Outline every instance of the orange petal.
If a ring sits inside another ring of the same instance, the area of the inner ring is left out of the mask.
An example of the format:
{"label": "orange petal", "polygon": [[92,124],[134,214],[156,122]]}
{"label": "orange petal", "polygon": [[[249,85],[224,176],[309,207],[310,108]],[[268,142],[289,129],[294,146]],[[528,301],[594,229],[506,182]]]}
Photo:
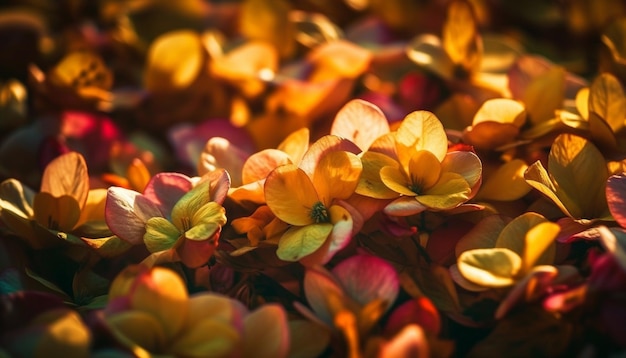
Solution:
{"label": "orange petal", "polygon": [[62,155],[50,162],[44,171],[41,186],[41,192],[46,192],[55,197],[66,195],[73,197],[78,203],[81,209],[88,197],[89,185],[89,178],[86,164],[82,155],[76,152],[71,152]]}
{"label": "orange petal", "polygon": [[356,193],[369,197],[379,199],[389,199],[397,197],[398,193],[388,188],[382,181],[380,175],[381,168],[388,166],[399,168],[399,164],[394,160],[386,155],[380,153],[368,151],[361,156],[361,160],[363,168],[358,184],[355,190]]}
{"label": "orange petal", "polygon": [[290,157],[292,162],[296,164],[299,163],[309,147],[310,135],[310,130],[306,127],[302,128],[294,131],[285,138],[277,147],[277,149],[286,153]]}
{"label": "orange petal", "polygon": [[74,228],[80,217],[80,210],[79,205],[74,197],[67,195],[56,197],[47,192],[40,192],[35,195],[33,204],[35,220],[42,226],[48,229],[65,232],[69,232]]}
{"label": "orange petal", "polygon": [[354,143],[347,139],[332,135],[326,135],[313,143],[303,157],[301,162],[298,166],[306,173],[310,176],[312,176],[321,158],[330,152],[337,151],[345,151],[356,154],[360,153],[362,151]]}
{"label": "orange petal", "polygon": [[421,191],[425,191],[435,185],[439,179],[441,174],[441,164],[437,158],[431,152],[424,150],[419,150],[409,159],[409,168],[410,184],[415,186]]}
{"label": "orange petal", "polygon": [[292,162],[288,154],[282,151],[275,149],[266,149],[251,155],[245,162],[242,169],[242,184],[248,184],[256,181],[265,179],[271,171],[281,165],[287,164],[291,164]]}

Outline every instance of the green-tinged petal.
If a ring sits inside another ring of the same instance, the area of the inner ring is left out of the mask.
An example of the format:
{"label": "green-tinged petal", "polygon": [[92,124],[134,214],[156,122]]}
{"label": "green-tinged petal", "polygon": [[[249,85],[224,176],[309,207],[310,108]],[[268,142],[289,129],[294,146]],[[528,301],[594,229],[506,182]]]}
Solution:
{"label": "green-tinged petal", "polygon": [[468,183],[461,175],[450,172],[446,172],[441,175],[439,182],[434,186],[427,190],[424,195],[418,195],[416,198],[420,203],[432,209],[441,210],[451,209],[459,205],[468,200],[471,190]]}
{"label": "green-tinged petal", "polygon": [[289,328],[290,344],[288,356],[294,358],[318,357],[323,353],[330,343],[330,331],[321,325],[305,320],[300,319],[298,320],[291,320],[288,322]]}
{"label": "green-tinged petal", "polygon": [[299,163],[309,147],[310,135],[310,130],[306,127],[304,127],[292,132],[277,146],[277,149],[284,152],[289,155],[293,163]]}
{"label": "green-tinged petal", "polygon": [[159,322],[164,331],[167,342],[180,333],[186,319],[188,312],[188,307],[187,303],[188,299],[187,289],[184,282],[178,274],[171,270],[160,267],[155,267],[139,274],[133,283],[133,290],[129,293],[130,297],[131,307],[135,310],[143,311],[155,317]]}
{"label": "green-tinged petal", "polygon": [[244,331],[243,336],[245,337],[243,353],[243,357],[274,358],[287,357],[289,350],[290,339],[287,315],[283,307],[277,304],[266,304],[246,316],[244,322]]}
{"label": "green-tinged petal", "polygon": [[410,189],[412,183],[405,173],[399,168],[394,166],[386,166],[380,169],[380,178],[384,185],[389,189],[399,194],[412,197],[418,195]]}
{"label": "green-tinged petal", "polygon": [[281,260],[288,261],[297,261],[306,256],[312,253],[321,247],[327,239],[333,228],[333,225],[329,223],[320,223],[297,227],[293,227],[287,230],[280,239],[277,251],[277,255]]}
{"label": "green-tinged petal", "polygon": [[574,201],[561,190],[557,196],[557,190],[548,173],[539,160],[528,167],[524,173],[524,177],[527,183],[532,187],[536,189],[551,200],[554,204],[558,206],[564,214],[572,218],[580,218],[581,210]]}
{"label": "green-tinged petal", "polygon": [[200,208],[211,201],[210,188],[210,181],[206,180],[199,183],[182,197],[174,206],[171,215],[172,223],[177,227],[185,230],[189,229],[189,221]]}
{"label": "green-tinged petal", "polygon": [[556,182],[557,194],[562,201],[567,204],[562,198],[561,192],[571,198],[581,211],[577,214],[573,209],[569,212],[577,219],[590,219],[604,217],[608,211],[605,193],[606,182],[609,175],[605,159],[599,150],[589,141],[581,137],[569,134],[562,134],[557,137],[552,145],[548,160],[548,171]]}
{"label": "green-tinged petal", "polygon": [[396,149],[399,161],[404,166],[406,166],[414,152],[420,150],[426,150],[431,152],[441,162],[447,153],[448,145],[447,138],[443,126],[439,120],[433,113],[426,111],[415,111],[406,116],[398,128],[396,135]]}
{"label": "green-tinged petal", "polygon": [[452,80],[454,76],[454,69],[455,65],[443,46],[440,38],[432,34],[423,34],[412,40],[407,49],[407,56],[410,59],[421,67],[426,69],[446,80]]}
{"label": "green-tinged petal", "polygon": [[451,279],[459,286],[464,289],[471,292],[480,292],[489,290],[489,288],[475,283],[465,278],[461,273],[457,264],[453,264],[448,269]]}
{"label": "green-tinged petal", "polygon": [[431,152],[424,150],[419,150],[410,159],[408,165],[408,171],[410,178],[410,185],[414,187],[418,195],[422,193],[436,184],[440,177],[442,169],[440,161]]}
{"label": "green-tinged petal", "polygon": [[306,173],[294,165],[289,164],[279,167],[272,171],[266,180],[264,188],[266,201],[273,213],[280,219],[290,224],[299,226],[306,225],[313,223],[314,221],[310,214],[311,210],[316,203],[321,202],[311,180]]}
{"label": "green-tinged petal", "polygon": [[35,193],[33,190],[26,186],[22,185],[22,183],[15,179],[8,179],[0,183],[0,208],[4,209],[6,205],[12,205],[14,211],[24,217],[33,217],[33,211],[32,204],[34,199]]}
{"label": "green-tinged petal", "polygon": [[280,166],[286,164],[292,164],[293,162],[287,153],[276,149],[266,149],[251,155],[245,162],[242,169],[242,180],[243,184],[248,184],[257,181],[265,179],[271,171]]}
{"label": "green-tinged petal", "polygon": [[352,195],[358,183],[359,178],[362,171],[362,166],[360,158],[352,153],[343,151],[331,152],[322,157],[315,169],[313,176],[313,184],[318,194],[319,199],[326,205],[329,205],[333,199],[346,199]]}
{"label": "green-tinged petal", "polygon": [[428,209],[428,207],[422,204],[413,197],[403,196],[395,200],[385,206],[384,211],[387,215],[394,216],[408,216],[420,213]]}
{"label": "green-tinged petal", "polygon": [[[331,128],[330,133],[341,137],[348,138],[364,151],[368,149],[373,142],[379,137],[389,132],[389,124],[382,111],[376,105],[360,99],[353,99],[341,108],[336,115]],[[367,122],[367,129],[362,125]]]}
{"label": "green-tinged petal", "polygon": [[213,223],[221,227],[221,226],[225,224],[227,219],[225,210],[223,206],[215,202],[209,202],[203,206],[197,211],[193,215],[191,219],[191,225],[194,226],[203,223]]}
{"label": "green-tinged petal", "polygon": [[146,230],[143,239],[147,249],[152,253],[169,249],[174,247],[181,235],[179,229],[166,219],[161,217],[153,217],[146,222]]}
{"label": "green-tinged petal", "polygon": [[475,199],[503,201],[510,201],[519,199],[528,193],[531,189],[524,177],[524,173],[528,167],[525,161],[517,158],[507,162],[502,165],[484,181]]}
{"label": "green-tinged petal", "polygon": [[49,229],[68,232],[72,230],[79,220],[80,214],[80,207],[74,196],[64,195],[59,197],[55,197],[46,192],[40,192],[35,195],[33,204],[35,219],[40,225]]}
{"label": "green-tinged petal", "polygon": [[161,353],[163,349],[167,344],[165,333],[161,322],[158,321],[156,317],[146,312],[135,310],[131,310],[107,316],[106,320],[114,336],[122,344],[131,349],[136,345],[151,353]]}
{"label": "green-tinged petal", "polygon": [[608,71],[599,75],[592,83],[589,90],[589,111],[597,114],[608,124],[614,133],[624,127],[626,116],[626,98],[623,87],[618,79]]}
{"label": "green-tinged petal", "polygon": [[161,217],[162,215],[157,205],[139,193],[135,191],[119,187],[112,187],[108,189],[105,211],[105,217],[107,224],[112,232],[122,239],[136,245],[142,243],[145,232],[145,226],[147,221],[153,217]]}
{"label": "green-tinged petal", "polygon": [[455,255],[458,257],[461,253],[472,249],[489,248],[495,247],[500,233],[511,220],[499,215],[490,215],[481,220],[466,234],[458,241],[455,247]]}
{"label": "green-tinged petal", "polygon": [[242,338],[236,328],[227,323],[216,321],[208,318],[201,321],[191,328],[185,330],[183,334],[176,339],[170,347],[168,347],[167,352],[178,357],[195,357],[199,358],[206,357],[224,357],[235,356],[241,343]]}
{"label": "green-tinged petal", "polygon": [[348,245],[353,236],[353,233],[359,230],[356,226],[354,219],[358,214],[352,214],[345,207],[338,205],[333,205],[328,210],[330,217],[330,221],[333,226],[332,230],[320,248],[299,261],[305,266],[320,265],[324,265],[339,251]]}
{"label": "green-tinged petal", "polygon": [[515,277],[521,269],[521,258],[514,252],[508,249],[502,248],[495,248],[491,249],[476,249],[463,252],[459,257],[457,261],[458,268],[463,277],[476,284],[487,287],[504,287],[512,285],[516,281]]}
{"label": "green-tinged petal", "polygon": [[204,320],[207,319],[232,325],[234,327],[242,327],[244,316],[248,313],[247,308],[239,301],[220,294],[209,292],[202,292],[190,297],[189,302],[189,313],[186,325],[190,330]]}
{"label": "green-tinged petal", "polygon": [[60,197],[67,194],[76,200],[81,208],[87,199],[89,188],[89,178],[86,164],[82,155],[76,152],[69,152],[58,157],[49,163],[44,171],[40,191],[47,193],[54,197]]}
{"label": "green-tinged petal", "polygon": [[208,239],[212,237],[216,233],[220,230],[221,226],[214,222],[201,222],[185,232],[185,238],[190,240],[197,241],[203,241]]}
{"label": "green-tinged petal", "polygon": [[482,163],[479,157],[475,153],[468,151],[454,151],[447,154],[441,164],[442,170],[444,172],[452,172],[461,175],[468,183],[472,191],[476,185],[480,184],[482,180]]}
{"label": "green-tinged petal", "polygon": [[380,169],[386,166],[399,168],[399,163],[392,158],[384,154],[369,151],[362,154],[361,159],[363,169],[357,186],[355,192],[358,194],[377,199],[389,199],[397,197],[398,193],[388,188],[382,181],[380,175]]}
{"label": "green-tinged petal", "polygon": [[523,265],[523,272],[529,272],[533,266],[547,264],[553,264],[556,252],[555,239],[561,229],[558,224],[551,222],[543,222],[531,228],[525,236],[524,249],[521,256]]}

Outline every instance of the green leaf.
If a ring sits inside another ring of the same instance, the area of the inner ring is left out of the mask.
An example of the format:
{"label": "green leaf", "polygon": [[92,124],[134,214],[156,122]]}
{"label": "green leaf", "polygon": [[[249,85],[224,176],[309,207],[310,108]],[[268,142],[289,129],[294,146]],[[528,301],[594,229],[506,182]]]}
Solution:
{"label": "green leaf", "polygon": [[210,181],[203,181],[188,192],[174,205],[171,215],[172,222],[177,228],[185,230],[190,228],[185,226],[190,224],[185,222],[186,220],[190,220],[194,215],[198,211],[206,204],[211,201],[210,192]]}

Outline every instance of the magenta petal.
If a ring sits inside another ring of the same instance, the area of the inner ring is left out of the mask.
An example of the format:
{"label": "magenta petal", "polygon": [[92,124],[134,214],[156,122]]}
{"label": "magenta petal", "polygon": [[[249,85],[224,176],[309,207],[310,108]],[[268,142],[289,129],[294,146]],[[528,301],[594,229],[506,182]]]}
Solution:
{"label": "magenta petal", "polygon": [[319,265],[318,267],[307,269],[304,278],[304,289],[305,295],[309,304],[319,319],[329,326],[334,326],[333,319],[334,316],[327,304],[327,300],[331,297],[338,298],[343,298],[345,295],[340,285],[335,279],[332,274]]}
{"label": "magenta petal", "polygon": [[626,176],[622,174],[623,175],[613,175],[609,177],[606,186],[606,196],[609,209],[613,217],[618,223],[622,227],[626,228]]}
{"label": "magenta petal", "polygon": [[145,232],[145,223],[149,218],[162,215],[157,205],[141,194],[132,190],[118,187],[112,187],[108,189],[105,207],[105,220],[111,231],[120,238],[133,244],[142,244]]}
{"label": "magenta petal", "polygon": [[387,302],[389,308],[395,300],[399,290],[399,278],[394,268],[384,260],[375,256],[360,254],[349,258],[343,261],[333,268],[332,272],[350,297],[354,298],[358,302],[364,305],[376,299],[380,299]]}
{"label": "magenta petal", "polygon": [[156,204],[165,217],[170,216],[172,209],[182,196],[192,189],[193,185],[191,179],[185,175],[178,173],[157,173],[148,183],[144,191],[144,196]]}
{"label": "magenta petal", "polygon": [[417,324],[427,332],[435,336],[439,334],[441,329],[441,321],[439,313],[429,297],[423,296],[412,299],[405,302],[396,308],[391,314],[385,326],[385,332],[388,334],[396,334],[406,326],[410,324]]}

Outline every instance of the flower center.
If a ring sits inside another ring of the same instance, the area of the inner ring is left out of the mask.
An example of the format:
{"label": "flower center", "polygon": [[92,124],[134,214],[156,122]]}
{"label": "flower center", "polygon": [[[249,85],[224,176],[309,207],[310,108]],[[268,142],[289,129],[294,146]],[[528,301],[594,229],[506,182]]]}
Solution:
{"label": "flower center", "polygon": [[328,212],[326,208],[322,202],[318,202],[313,205],[310,215],[315,222],[316,223],[326,223],[330,222],[330,218],[328,214]]}
{"label": "flower center", "polygon": [[423,189],[422,185],[418,182],[414,180],[413,180],[411,184],[408,187],[409,189],[417,195],[421,195],[423,191]]}

